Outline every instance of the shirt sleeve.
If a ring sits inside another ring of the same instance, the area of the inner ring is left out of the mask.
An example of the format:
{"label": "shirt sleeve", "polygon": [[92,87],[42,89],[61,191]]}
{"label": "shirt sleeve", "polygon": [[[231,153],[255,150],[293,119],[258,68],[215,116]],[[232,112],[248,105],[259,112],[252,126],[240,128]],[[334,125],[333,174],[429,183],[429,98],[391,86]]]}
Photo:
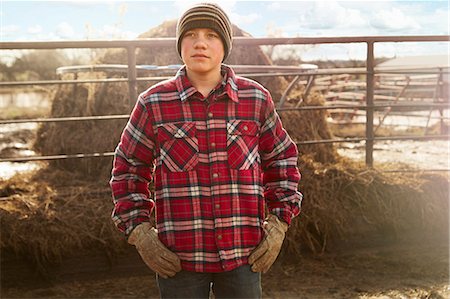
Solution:
{"label": "shirt sleeve", "polygon": [[283,127],[279,116],[275,110],[274,104],[269,92],[267,92],[267,105],[262,124],[259,143],[263,176],[264,192],[265,199],[270,213],[274,214],[290,225],[292,219],[300,213],[300,208],[302,199],[302,195],[298,190],[298,186],[301,176],[297,166],[298,154],[297,146],[292,140]]}
{"label": "shirt sleeve", "polygon": [[128,122],[121,136],[120,142],[115,151],[112,174],[110,185],[112,189],[114,208],[112,214],[112,219],[119,230],[123,232],[128,236],[137,225],[143,222],[149,222],[151,213],[154,206],[154,202],[150,197],[150,192],[148,186],[152,178],[152,174],[154,169],[155,149],[155,135],[150,120],[150,116],[141,97],[139,97]]}

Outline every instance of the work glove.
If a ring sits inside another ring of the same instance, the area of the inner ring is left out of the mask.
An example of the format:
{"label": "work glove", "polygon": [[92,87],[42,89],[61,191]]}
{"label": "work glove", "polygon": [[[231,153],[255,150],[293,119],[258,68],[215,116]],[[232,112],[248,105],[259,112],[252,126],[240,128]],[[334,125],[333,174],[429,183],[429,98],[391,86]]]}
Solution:
{"label": "work glove", "polygon": [[263,224],[263,228],[265,232],[265,236],[262,242],[258,246],[250,255],[248,260],[250,265],[253,272],[261,272],[266,273],[274,262],[279,254],[283,242],[285,237],[285,234],[288,228],[288,224],[280,220],[276,215],[270,214],[267,219]]}
{"label": "work glove", "polygon": [[131,233],[127,242],[135,246],[141,257],[148,267],[162,277],[166,278],[174,276],[177,272],[181,271],[181,263],[179,257],[164,246],[159,239],[157,230],[147,222],[138,225]]}

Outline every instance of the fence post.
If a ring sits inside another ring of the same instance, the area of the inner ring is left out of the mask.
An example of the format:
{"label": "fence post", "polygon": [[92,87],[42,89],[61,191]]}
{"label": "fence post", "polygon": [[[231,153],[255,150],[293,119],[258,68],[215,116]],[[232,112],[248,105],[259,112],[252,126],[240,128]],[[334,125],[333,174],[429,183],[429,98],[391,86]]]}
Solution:
{"label": "fence post", "polygon": [[366,104],[367,108],[366,113],[366,146],[365,161],[367,166],[372,167],[373,165],[373,154],[374,136],[374,132],[373,128],[374,126],[373,122],[374,118],[374,41],[367,41],[367,49],[366,72],[367,70],[366,79]]}
{"label": "fence post", "polygon": [[130,108],[131,110],[134,106],[135,102],[137,98],[137,83],[136,79],[137,75],[136,68],[136,47],[134,46],[128,46],[127,48],[128,60],[128,80],[129,98],[129,102]]}

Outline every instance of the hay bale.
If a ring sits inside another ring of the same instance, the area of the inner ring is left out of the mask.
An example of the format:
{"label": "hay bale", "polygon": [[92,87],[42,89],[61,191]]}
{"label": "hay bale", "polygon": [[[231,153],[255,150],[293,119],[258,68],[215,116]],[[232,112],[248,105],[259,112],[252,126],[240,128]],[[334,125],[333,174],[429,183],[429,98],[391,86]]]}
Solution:
{"label": "hay bale", "polygon": [[[113,256],[125,250],[126,246],[125,242],[120,234],[118,234],[110,218],[110,191],[107,183],[87,182],[82,176],[66,171],[62,172],[53,170],[40,170],[34,173],[18,175],[6,181],[0,181],[0,200],[1,241],[0,245],[2,253],[9,253],[13,256],[18,256],[30,262],[41,274],[45,274],[48,266],[59,262],[65,257],[74,255],[78,252],[90,252],[99,251],[104,253],[108,256]],[[6,255],[2,255],[2,260],[6,258]]]}
{"label": "hay bale", "polygon": [[381,237],[385,240],[399,240],[411,238],[439,238],[443,240],[448,239],[449,201],[449,182],[448,177],[441,174],[426,174],[418,172],[405,173],[400,176],[396,174],[383,173],[378,171],[342,158],[334,164],[325,164],[317,162],[310,156],[301,156],[299,162],[299,167],[304,175],[299,187],[305,196],[302,206],[302,211],[300,219],[296,219],[288,233],[287,240],[284,245],[284,252],[292,255],[307,251],[321,253],[326,250],[331,251],[338,245],[345,241],[358,239],[369,240],[375,237]]}
{"label": "hay bale", "polygon": [[[113,151],[118,142],[126,120],[105,120],[101,121],[85,121],[44,123],[39,127],[34,148],[41,153],[46,155],[90,153],[99,153]],[[129,109],[128,98],[124,91],[128,88],[126,83],[112,84],[104,83],[100,84],[82,84],[60,85],[56,93],[52,104],[51,117],[88,116],[111,114],[126,114]],[[107,180],[111,172],[112,158],[108,157],[101,158],[71,159],[50,161],[50,167],[82,173],[87,176]],[[96,74],[97,79],[102,74]]]}
{"label": "hay bale", "polygon": [[[328,112],[325,110],[304,110],[300,111],[283,111],[279,113],[283,123],[283,125],[293,140],[297,142],[316,140],[328,140],[333,138],[333,136],[326,121]],[[324,143],[322,144],[315,144],[299,146],[299,153],[300,157],[305,156],[310,156],[314,161],[324,163],[334,163],[340,158],[333,143]],[[324,98],[319,92],[314,92],[307,97],[301,104],[300,107],[315,106],[324,106],[325,104]],[[289,103],[287,103],[286,107],[289,107]],[[297,100],[292,101],[297,103]]]}

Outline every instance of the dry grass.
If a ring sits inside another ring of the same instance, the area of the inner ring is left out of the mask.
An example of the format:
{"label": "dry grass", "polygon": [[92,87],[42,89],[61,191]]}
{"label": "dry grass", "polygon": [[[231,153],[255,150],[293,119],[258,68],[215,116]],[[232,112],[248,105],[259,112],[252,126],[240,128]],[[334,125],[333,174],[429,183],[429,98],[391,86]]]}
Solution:
{"label": "dry grass", "polygon": [[305,196],[303,201],[301,216],[294,223],[293,229],[289,231],[288,240],[286,247],[289,252],[299,254],[305,249],[318,253],[333,249],[333,245],[342,241],[367,236],[382,236],[388,239],[399,239],[414,235],[429,236],[433,235],[442,237],[448,234],[449,196],[449,178],[441,174],[411,173],[393,174],[383,173],[341,158],[335,164],[322,164],[304,155],[299,162],[299,167],[302,171],[303,177],[299,188]]}
{"label": "dry grass", "polygon": [[100,250],[109,255],[119,252],[123,247],[124,240],[114,227],[110,218],[112,207],[110,196],[110,191],[106,182],[88,182],[81,177],[69,172],[40,170],[33,173],[17,175],[6,181],[0,181],[0,191],[1,245],[2,252],[14,253],[33,263],[40,272],[44,273],[47,266],[79,251],[91,251]]}
{"label": "dry grass", "polygon": [[[34,148],[39,152],[45,155],[93,153],[112,152],[120,139],[120,135],[126,123],[126,120],[103,120],[101,121],[88,121],[43,123],[39,128]],[[127,95],[128,89],[127,84],[123,83],[115,84],[90,84],[64,85],[60,86],[53,101],[51,113],[51,117],[83,116],[125,114],[130,112]],[[112,158],[104,158],[90,158],[81,160],[73,159],[51,161],[50,166],[54,168],[77,172],[89,177],[107,180],[111,174]],[[103,74],[96,74],[100,78]]]}

